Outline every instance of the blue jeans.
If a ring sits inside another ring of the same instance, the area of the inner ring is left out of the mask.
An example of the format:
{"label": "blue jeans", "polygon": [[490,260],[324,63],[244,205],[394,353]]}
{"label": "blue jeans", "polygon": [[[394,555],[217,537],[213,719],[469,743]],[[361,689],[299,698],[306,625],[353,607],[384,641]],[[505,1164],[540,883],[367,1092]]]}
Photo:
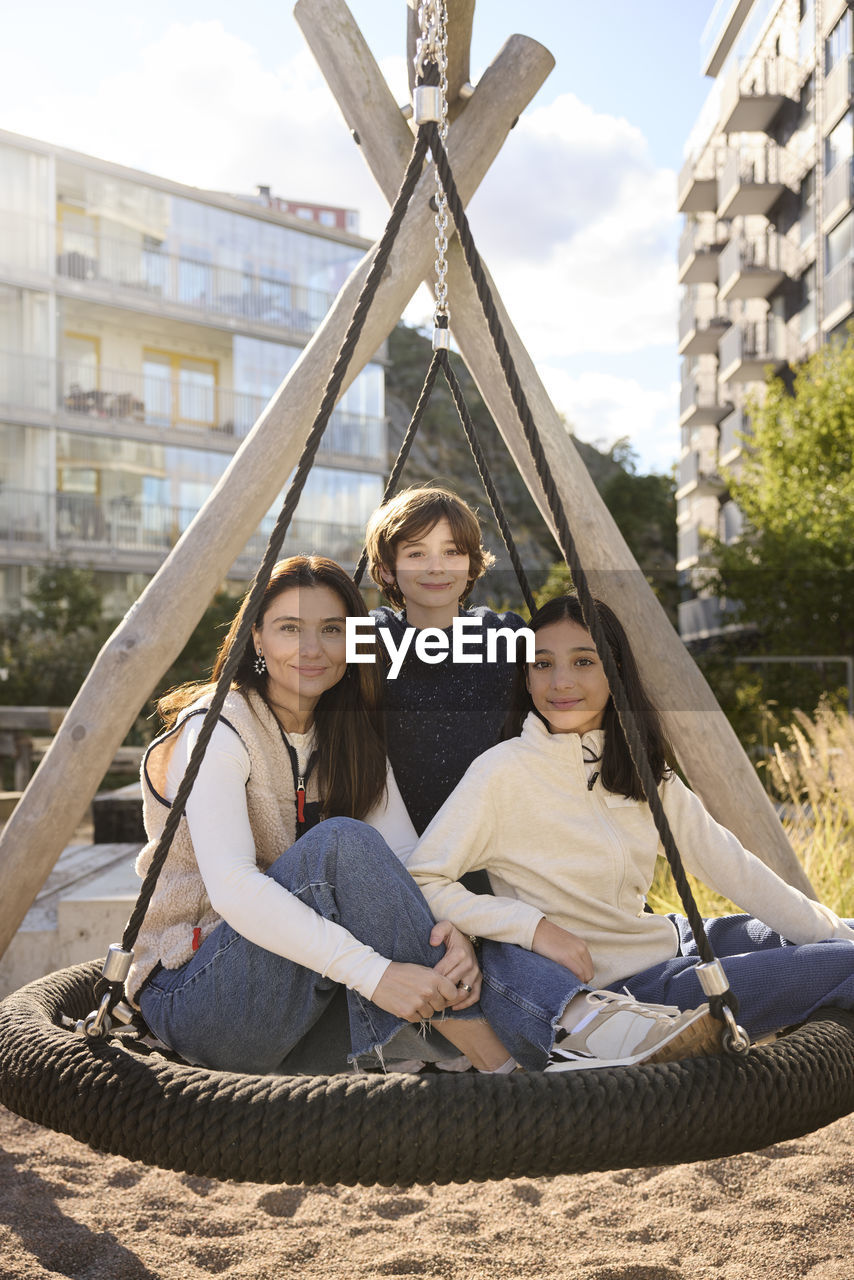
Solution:
{"label": "blue jeans", "polygon": [[[259,1073],[287,1070],[285,1060],[296,1051],[332,1003],[339,987],[329,978],[252,943],[222,921],[181,969],[157,971],[140,995],[140,1008],[151,1030],[186,1060],[217,1069]],[[334,818],[313,827],[276,861],[266,873],[325,918],[338,922],[360,940],[391,960],[435,967],[445,950],[428,944],[434,920],[421,893],[407,871],[373,828],[350,819]],[[483,1004],[445,1018],[489,1019],[499,1038],[522,1065],[535,1069],[544,1065],[559,1015],[580,984],[567,970],[519,948],[485,944]],[[346,993],[350,1059],[380,1049],[408,1024],[348,988]]]}
{"label": "blue jeans", "polygon": [[[812,944],[794,945],[753,917],[741,914],[705,920],[705,930],[715,954],[722,961],[730,986],[739,1001],[738,1020],[754,1038],[806,1020],[818,1008],[833,1006],[854,1011],[854,943],[844,940],[829,940]],[[674,1004],[684,1009],[694,1007],[706,1000],[695,971],[698,955],[689,924],[683,916],[670,915],[680,935],[680,955],[613,985],[615,989],[628,988],[637,1001]]]}

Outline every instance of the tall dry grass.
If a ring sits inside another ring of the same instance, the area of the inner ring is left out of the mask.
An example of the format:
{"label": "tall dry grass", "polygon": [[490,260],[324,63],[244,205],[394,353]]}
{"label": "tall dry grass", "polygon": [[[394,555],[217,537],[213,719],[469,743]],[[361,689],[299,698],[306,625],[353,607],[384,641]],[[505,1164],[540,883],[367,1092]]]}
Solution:
{"label": "tall dry grass", "polygon": [[[781,816],[786,833],[820,900],[844,918],[854,918],[854,719],[844,711],[823,700],[812,718],[799,711],[786,732],[787,742],[774,742],[766,773],[768,789],[776,803],[782,806]],[[661,858],[649,896],[650,906],[657,912],[682,911],[668,865]],[[724,914],[739,909],[689,876],[700,911],[705,917]]]}

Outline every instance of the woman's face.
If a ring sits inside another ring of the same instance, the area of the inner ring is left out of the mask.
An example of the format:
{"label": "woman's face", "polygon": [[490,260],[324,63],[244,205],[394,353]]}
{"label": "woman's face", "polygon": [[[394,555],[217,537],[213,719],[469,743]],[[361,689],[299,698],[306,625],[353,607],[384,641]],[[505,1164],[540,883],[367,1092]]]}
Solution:
{"label": "woman's face", "polygon": [[604,713],[611,693],[591,635],[581,626],[567,618],[545,625],[536,634],[535,660],[527,669],[527,686],[535,708],[546,721],[552,733],[584,733],[601,727]]}
{"label": "woman's face", "polygon": [[346,607],[342,598],[331,587],[320,585],[311,587],[288,587],[272,599],[253,635],[256,653],[263,654],[267,665],[268,677],[267,693],[272,704],[296,712],[310,710],[322,693],[339,682],[346,672],[345,649],[345,629]]}

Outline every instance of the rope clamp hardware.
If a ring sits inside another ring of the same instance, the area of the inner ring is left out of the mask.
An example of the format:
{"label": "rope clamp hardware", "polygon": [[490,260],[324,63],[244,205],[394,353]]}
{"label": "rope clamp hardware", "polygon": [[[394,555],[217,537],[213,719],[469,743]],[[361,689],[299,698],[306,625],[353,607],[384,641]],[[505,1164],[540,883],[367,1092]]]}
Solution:
{"label": "rope clamp hardware", "polygon": [[[696,966],[697,975],[704,992],[708,996],[723,996],[730,991],[724,968],[719,958],[709,962],[701,963]],[[745,1029],[737,1023],[732,1010],[726,1002],[722,1000],[721,1007],[726,1026],[723,1037],[724,1045],[728,1050],[743,1054],[750,1049],[750,1039]]]}
{"label": "rope clamp hardware", "polygon": [[[114,995],[108,989],[102,997],[98,1009],[91,1012],[83,1019],[76,1021],[74,1029],[94,1039],[107,1035],[112,1028],[112,1019],[110,1015],[110,1006]],[[126,950],[118,944],[111,944],[104,961],[101,975],[104,980],[112,984],[123,984],[130,970],[134,954],[132,950]],[[125,1024],[129,1023],[133,1016],[133,1011],[121,1001],[113,1011],[118,1019]]]}

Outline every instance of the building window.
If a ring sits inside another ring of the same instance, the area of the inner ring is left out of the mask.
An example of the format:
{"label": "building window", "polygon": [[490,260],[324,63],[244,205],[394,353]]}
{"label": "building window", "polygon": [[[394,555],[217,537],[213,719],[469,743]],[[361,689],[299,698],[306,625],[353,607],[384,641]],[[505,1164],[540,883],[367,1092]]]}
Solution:
{"label": "building window", "polygon": [[801,245],[806,244],[815,234],[816,225],[815,220],[816,176],[814,168],[807,173],[801,183],[800,190],[800,216],[799,220]]}
{"label": "building window", "polygon": [[801,277],[801,284],[803,303],[800,313],[800,338],[803,343],[815,334],[817,326],[816,291],[817,276],[815,264],[812,264]]}
{"label": "building window", "polygon": [[848,57],[852,49],[851,30],[851,13],[847,9],[825,40],[825,75],[829,74],[837,64]]}
{"label": "building window", "polygon": [[825,172],[829,174],[833,170],[840,164],[850,160],[854,146],[854,116],[850,109],[825,140]]}
{"label": "building window", "polygon": [[826,263],[825,267],[826,275],[830,273],[851,257],[852,249],[852,231],[854,231],[854,216],[850,213],[826,236]]}
{"label": "building window", "polygon": [[143,358],[143,377],[145,412],[145,420],[152,425],[169,426],[178,424],[210,428],[216,425],[217,366],[215,361],[188,357],[168,352],[145,350]]}

